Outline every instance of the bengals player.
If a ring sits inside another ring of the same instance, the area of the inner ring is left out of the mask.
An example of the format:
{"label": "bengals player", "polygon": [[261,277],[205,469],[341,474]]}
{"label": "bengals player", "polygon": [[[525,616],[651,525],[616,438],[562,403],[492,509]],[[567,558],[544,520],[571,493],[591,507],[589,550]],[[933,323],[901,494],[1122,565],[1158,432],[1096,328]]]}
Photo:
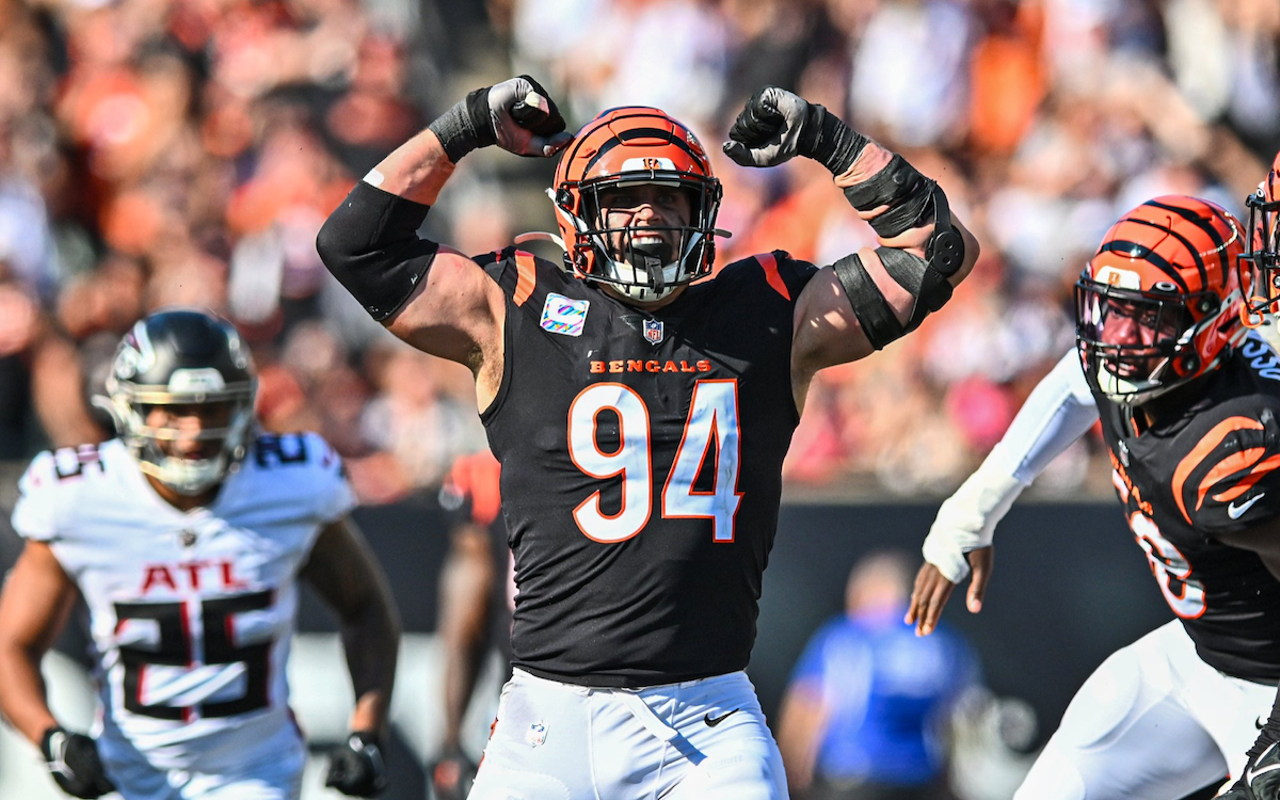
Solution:
{"label": "bengals player", "polygon": [[1033,392],[1000,443],[971,478],[944,503],[928,536],[908,618],[923,634],[931,631],[953,587],[972,568],[969,609],[979,611],[991,569],[991,531],[1022,488],[1057,454],[1100,419],[1113,470],[1113,481],[1129,524],[1176,619],[1112,655],[1081,688],[1015,797],[1019,800],[1106,798],[1180,798],[1227,774],[1241,776],[1258,721],[1266,718],[1280,673],[1280,359],[1266,342],[1244,326],[1240,312],[1251,279],[1238,262],[1244,248],[1244,228],[1230,213],[1214,204],[1186,196],[1164,196],[1148,201],[1123,216],[1109,231],[1076,285],[1077,345]]}
{"label": "bengals player", "polygon": [[[470,798],[560,799],[722,796],[758,800],[787,797],[782,761],[746,674],[764,569],[777,527],[782,462],[815,370],[868,355],[911,330],[943,304],[977,258],[977,245],[951,215],[944,193],[907,163],[854,131],[827,110],[779,88],[763,88],[746,103],[722,149],[742,166],[767,167],[801,155],[822,163],[882,241],[821,268],[777,250],[727,265],[713,275],[722,188],[700,139],[686,126],[655,107],[610,108],[570,137],[554,104],[535,80],[523,76],[477,91],[385,158],[327,219],[316,244],[327,267],[391,331],[420,349],[471,366],[491,448],[501,464],[501,496],[517,573],[510,679]],[[475,147],[494,144],[528,157],[561,154],[551,193],[562,257],[553,263],[514,247],[473,259],[415,234],[457,161]]]}
{"label": "bengals player", "polygon": [[1259,185],[1256,191],[1246,198],[1246,205],[1249,211],[1248,235],[1243,260],[1251,266],[1253,291],[1247,299],[1246,320],[1247,324],[1259,324],[1267,317],[1280,312],[1277,302],[1280,298],[1280,152],[1278,152],[1266,177]]}
{"label": "bengals player", "polygon": [[[1278,152],[1266,177],[1255,192],[1245,199],[1249,214],[1247,248],[1242,260],[1251,266],[1254,289],[1247,301],[1246,324],[1257,325],[1270,317],[1273,325],[1280,310],[1280,239],[1280,152]],[[1280,714],[1280,694],[1270,716],[1249,752],[1249,762],[1244,773],[1229,792],[1221,796],[1233,800],[1280,800]]]}

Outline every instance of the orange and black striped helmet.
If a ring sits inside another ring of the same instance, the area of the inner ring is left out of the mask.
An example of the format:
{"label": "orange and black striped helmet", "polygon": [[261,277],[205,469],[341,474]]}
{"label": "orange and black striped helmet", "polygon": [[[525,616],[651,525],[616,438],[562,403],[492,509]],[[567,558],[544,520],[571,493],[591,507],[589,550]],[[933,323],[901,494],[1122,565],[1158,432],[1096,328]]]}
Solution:
{"label": "orange and black striped helmet", "polygon": [[1211,202],[1183,195],[1157,196],[1127,213],[1109,230],[1076,284],[1077,342],[1090,386],[1116,402],[1139,404],[1215,369],[1247,332],[1240,313],[1244,291],[1240,262],[1244,246],[1243,226],[1230,212]]}
{"label": "orange and black striped helmet", "polygon": [[1252,327],[1262,323],[1267,313],[1280,314],[1280,152],[1278,152],[1266,177],[1255,192],[1246,199],[1249,214],[1248,239],[1243,257],[1251,268],[1253,291],[1246,295],[1245,323]]}
{"label": "orange and black striped helmet", "polygon": [[[551,193],[565,252],[566,267],[581,277],[608,284],[632,300],[648,303],[665,297],[678,286],[709,274],[714,258],[715,221],[722,194],[720,182],[714,177],[706,151],[689,128],[665,113],[652,107],[623,107],[606,110],[585,126],[561,156]],[[608,229],[598,201],[602,190],[639,184],[659,184],[688,192],[693,212],[686,225],[661,227],[678,232],[677,245],[658,252],[633,240],[634,228]]]}

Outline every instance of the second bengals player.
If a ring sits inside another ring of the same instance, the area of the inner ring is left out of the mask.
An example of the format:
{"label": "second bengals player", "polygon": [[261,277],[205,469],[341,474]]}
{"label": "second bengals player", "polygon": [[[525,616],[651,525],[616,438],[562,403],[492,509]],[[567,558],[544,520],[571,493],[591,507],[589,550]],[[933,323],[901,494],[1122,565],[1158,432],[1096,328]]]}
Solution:
{"label": "second bengals player", "polygon": [[1247,751],[1272,705],[1280,672],[1280,361],[1270,346],[1244,326],[1240,311],[1251,277],[1242,273],[1243,225],[1219,206],[1184,195],[1153,198],[1125,215],[1109,231],[1076,285],[1077,345],[1035,389],[1003,438],[973,476],[943,504],[923,548],[927,563],[920,569],[908,617],[922,635],[931,632],[955,584],[974,573],[967,599],[970,611],[979,611],[992,566],[991,532],[1021,490],[1058,454],[1099,420],[1112,462],[1115,487],[1128,522],[1176,619],[1111,655],[1080,688],[1014,800],[1079,800],[1121,797],[1137,800],[1174,800],[1245,768]]}

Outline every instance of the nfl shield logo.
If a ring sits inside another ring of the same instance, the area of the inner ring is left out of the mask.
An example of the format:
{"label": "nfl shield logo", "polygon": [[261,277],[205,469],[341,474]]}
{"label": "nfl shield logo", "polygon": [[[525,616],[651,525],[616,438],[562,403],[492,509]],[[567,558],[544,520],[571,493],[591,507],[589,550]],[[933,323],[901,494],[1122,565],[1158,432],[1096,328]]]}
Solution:
{"label": "nfl shield logo", "polygon": [[651,344],[656,346],[662,342],[664,338],[664,323],[660,320],[644,319],[644,336]]}

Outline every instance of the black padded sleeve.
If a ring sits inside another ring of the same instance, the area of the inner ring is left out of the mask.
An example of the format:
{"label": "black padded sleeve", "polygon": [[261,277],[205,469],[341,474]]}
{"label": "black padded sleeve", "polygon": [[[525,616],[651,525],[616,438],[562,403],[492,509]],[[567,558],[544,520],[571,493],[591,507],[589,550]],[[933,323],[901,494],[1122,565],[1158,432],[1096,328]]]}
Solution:
{"label": "black padded sleeve", "polygon": [[430,207],[373,187],[362,180],[358,182],[343,202],[328,218],[317,236],[316,248],[325,266],[374,319],[382,321],[400,309],[427,274],[439,248],[438,243],[418,238],[417,233]]}

